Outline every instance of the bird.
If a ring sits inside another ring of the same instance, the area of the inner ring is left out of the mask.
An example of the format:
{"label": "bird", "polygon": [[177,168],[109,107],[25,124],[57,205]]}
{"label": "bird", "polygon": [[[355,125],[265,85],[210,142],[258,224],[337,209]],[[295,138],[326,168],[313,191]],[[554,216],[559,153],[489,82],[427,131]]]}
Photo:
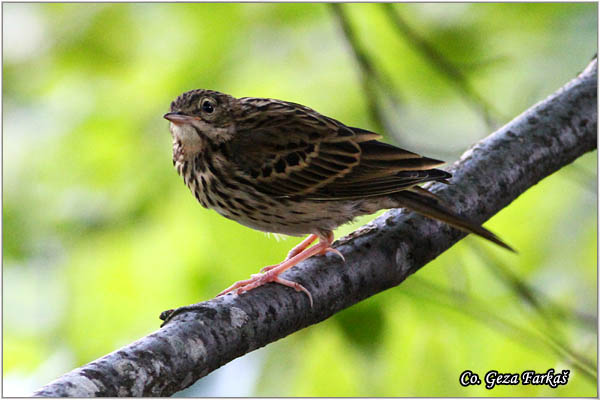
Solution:
{"label": "bird", "polygon": [[382,209],[406,208],[433,219],[439,220],[468,233],[474,233],[506,249],[513,250],[492,232],[457,215],[431,192],[419,185],[428,182],[450,183],[451,174],[438,168],[443,162],[382,142],[382,136],[369,130],[349,126],[301,104],[276,99],[247,97],[237,98],[214,90],[196,89],[181,94],[171,103],[169,112],[165,114],[173,142],[173,165],[199,203],[225,217],[255,230],[292,236],[308,236],[288,253],[287,258],[278,264],[265,267],[249,279],[238,281],[217,295],[221,296],[232,292],[240,295],[270,282],[281,284],[306,293],[312,308],[313,302],[311,294],[303,285],[280,277],[283,272],[312,256],[333,253],[344,259],[343,254],[332,247],[335,228],[362,215],[372,214]]}

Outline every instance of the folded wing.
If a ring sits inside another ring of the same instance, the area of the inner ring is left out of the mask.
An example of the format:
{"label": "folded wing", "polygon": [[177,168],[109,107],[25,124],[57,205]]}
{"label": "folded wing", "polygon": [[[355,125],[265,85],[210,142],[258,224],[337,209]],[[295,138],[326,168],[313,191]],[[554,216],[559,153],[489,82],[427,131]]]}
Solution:
{"label": "folded wing", "polygon": [[298,104],[269,99],[245,98],[241,100],[249,111],[239,118],[235,138],[230,144],[233,157],[240,171],[256,182],[258,189],[273,196],[293,197],[299,196],[320,201],[359,198],[385,195],[398,192],[424,182],[449,178],[450,174],[433,168],[443,163],[378,141],[380,136],[367,130],[352,128]]}

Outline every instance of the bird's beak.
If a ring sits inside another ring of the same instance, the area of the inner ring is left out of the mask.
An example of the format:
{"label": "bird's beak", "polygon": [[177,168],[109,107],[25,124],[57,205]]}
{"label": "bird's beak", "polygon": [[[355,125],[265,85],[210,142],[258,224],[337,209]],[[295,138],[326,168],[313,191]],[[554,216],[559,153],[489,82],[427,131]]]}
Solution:
{"label": "bird's beak", "polygon": [[179,112],[170,112],[166,114],[162,117],[177,125],[185,124],[187,123],[191,123],[195,118],[184,114]]}

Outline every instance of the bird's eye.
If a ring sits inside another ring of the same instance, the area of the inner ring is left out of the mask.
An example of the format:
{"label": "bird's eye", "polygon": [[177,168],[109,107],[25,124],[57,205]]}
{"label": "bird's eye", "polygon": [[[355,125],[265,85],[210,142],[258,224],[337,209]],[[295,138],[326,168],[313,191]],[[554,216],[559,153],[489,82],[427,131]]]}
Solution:
{"label": "bird's eye", "polygon": [[214,112],[215,106],[214,100],[207,98],[201,100],[201,107],[204,112],[209,114]]}

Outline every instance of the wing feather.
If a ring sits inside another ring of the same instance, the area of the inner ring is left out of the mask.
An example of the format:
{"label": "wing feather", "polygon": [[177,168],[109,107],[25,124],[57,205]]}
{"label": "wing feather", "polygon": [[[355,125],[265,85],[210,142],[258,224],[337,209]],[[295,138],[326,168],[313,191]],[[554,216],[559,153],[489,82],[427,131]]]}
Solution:
{"label": "wing feather", "polygon": [[[318,113],[306,107],[292,103],[269,99],[240,98],[247,110],[245,120],[242,116],[238,121],[235,138],[230,143],[234,160],[240,172],[255,180],[259,189],[274,196],[292,196],[309,194],[352,171],[360,162],[361,149],[356,140],[360,137],[376,137],[373,133],[356,133],[341,123]],[[260,123],[255,119],[260,117]]]}
{"label": "wing feather", "polygon": [[349,127],[331,118],[324,116],[309,108],[293,103],[270,99],[244,98],[241,101],[244,109],[236,121],[236,134],[230,144],[234,160],[240,173],[248,175],[244,178],[255,180],[258,189],[271,195],[282,197],[303,196],[308,199],[317,200],[357,199],[366,197],[387,195],[412,188],[421,183],[429,181],[444,181],[452,175],[434,168],[444,163],[379,141],[380,135],[363,129]]}

